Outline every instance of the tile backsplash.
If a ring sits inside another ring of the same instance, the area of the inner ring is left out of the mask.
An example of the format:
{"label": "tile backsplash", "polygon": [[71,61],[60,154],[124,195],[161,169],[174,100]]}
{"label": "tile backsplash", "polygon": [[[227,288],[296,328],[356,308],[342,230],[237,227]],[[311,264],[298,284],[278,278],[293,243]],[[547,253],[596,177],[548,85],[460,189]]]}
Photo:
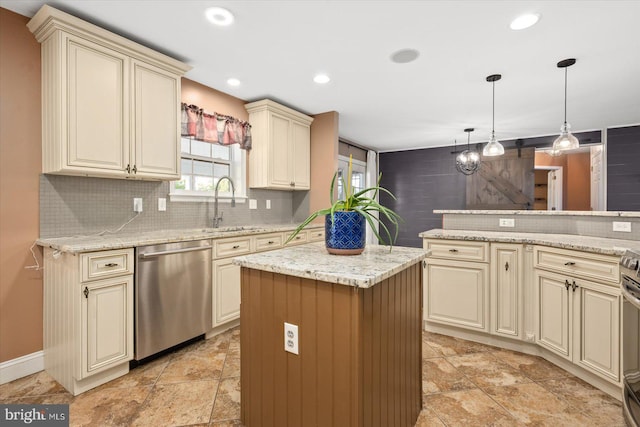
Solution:
{"label": "tile backsplash", "polygon": [[[133,209],[133,197],[143,198],[143,212],[122,229],[121,233],[133,233],[153,230],[210,227],[214,209],[214,202],[181,202],[171,201],[169,197],[169,182],[142,181],[49,175],[40,174],[40,237],[45,238],[93,234],[108,230],[115,230],[135,216]],[[248,200],[244,203],[238,203],[232,208],[229,203],[219,202],[219,211],[223,212],[223,220],[220,226],[256,224],[283,224],[303,221],[308,213],[308,195],[285,191],[248,189],[248,198],[257,200],[258,209],[250,210]],[[158,198],[167,198],[167,211],[158,211]],[[267,199],[271,201],[271,209],[267,210],[265,206]]]}

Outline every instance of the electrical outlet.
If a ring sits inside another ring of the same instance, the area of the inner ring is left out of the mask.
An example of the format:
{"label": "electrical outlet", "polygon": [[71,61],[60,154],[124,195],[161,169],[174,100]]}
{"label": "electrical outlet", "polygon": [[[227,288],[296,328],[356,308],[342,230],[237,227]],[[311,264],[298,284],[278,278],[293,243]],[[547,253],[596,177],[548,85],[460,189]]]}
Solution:
{"label": "electrical outlet", "polygon": [[249,209],[257,209],[257,200],[255,199],[249,199]]}
{"label": "electrical outlet", "polygon": [[515,227],[515,219],[511,218],[500,218],[499,221],[499,226],[502,227]]}
{"label": "electrical outlet", "polygon": [[266,209],[271,209],[271,200],[267,199],[266,202]]}
{"label": "electrical outlet", "polygon": [[299,354],[298,341],[299,336],[298,335],[298,326],[284,322],[284,347],[285,351],[298,355]]}
{"label": "electrical outlet", "polygon": [[138,212],[139,213],[143,211],[143,205],[142,198],[135,198],[133,199],[134,209],[133,207],[134,212]]}
{"label": "electrical outlet", "polygon": [[629,222],[618,222],[614,221],[612,226],[613,230],[613,231],[624,232],[631,232],[631,223]]}
{"label": "electrical outlet", "polygon": [[158,211],[166,211],[166,198],[158,198]]}

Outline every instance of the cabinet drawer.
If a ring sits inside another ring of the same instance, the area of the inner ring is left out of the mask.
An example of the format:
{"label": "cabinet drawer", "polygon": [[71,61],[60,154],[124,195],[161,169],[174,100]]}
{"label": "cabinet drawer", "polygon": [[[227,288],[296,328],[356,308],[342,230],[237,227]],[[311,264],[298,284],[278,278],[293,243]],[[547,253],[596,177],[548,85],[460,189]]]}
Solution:
{"label": "cabinet drawer", "polygon": [[[306,230],[302,230],[301,232],[296,235],[293,239],[287,243],[286,242],[286,246],[294,245],[303,244],[308,242],[308,231]],[[284,232],[283,235],[283,241],[286,241],[292,233],[293,232]]]}
{"label": "cabinet drawer", "polygon": [[133,249],[125,249],[123,250],[115,250],[87,253],[81,254],[81,262],[82,282],[129,274],[133,274],[134,270],[133,265],[134,260]]}
{"label": "cabinet drawer", "polygon": [[618,257],[594,254],[577,251],[536,246],[534,249],[534,267],[542,269],[598,281],[605,281],[614,284],[619,283],[620,274],[619,271],[619,261]]}
{"label": "cabinet drawer", "polygon": [[325,232],[324,228],[320,229],[316,229],[308,230],[308,241],[311,242],[323,241],[325,237]]}
{"label": "cabinet drawer", "polygon": [[488,262],[489,256],[489,242],[473,242],[453,240],[433,240],[425,239],[423,243],[423,247],[426,251],[430,251],[430,257],[465,261]]}
{"label": "cabinet drawer", "polygon": [[234,256],[247,254],[251,252],[251,237],[243,237],[241,238],[232,238],[226,239],[214,240],[215,253],[214,258],[221,258],[230,256]]}
{"label": "cabinet drawer", "polygon": [[262,251],[275,249],[283,247],[283,238],[282,233],[271,233],[273,234],[260,235],[255,238],[256,243],[255,248],[256,251]]}

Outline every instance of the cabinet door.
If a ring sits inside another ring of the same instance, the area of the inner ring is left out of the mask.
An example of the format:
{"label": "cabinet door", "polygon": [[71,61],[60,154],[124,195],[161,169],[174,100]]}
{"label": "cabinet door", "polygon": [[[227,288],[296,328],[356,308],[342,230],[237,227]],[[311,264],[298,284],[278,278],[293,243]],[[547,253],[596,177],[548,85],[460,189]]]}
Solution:
{"label": "cabinet door", "polygon": [[293,180],[291,172],[291,164],[294,154],[291,150],[290,141],[290,120],[277,114],[270,113],[270,154],[270,166],[269,164],[270,187],[274,188],[293,189]]}
{"label": "cabinet door", "polygon": [[213,261],[213,327],[230,321],[239,318],[240,312],[240,295],[241,267],[232,263],[233,258],[227,258]]}
{"label": "cabinet door", "polygon": [[577,287],[574,296],[574,308],[576,315],[574,319],[574,333],[578,341],[574,343],[574,362],[591,371],[610,380],[619,381],[620,343],[620,293],[618,288],[580,280],[576,280]]}
{"label": "cabinet door", "polygon": [[491,243],[491,316],[492,322],[491,333],[512,337],[522,337],[522,275],[521,271],[522,261],[522,246],[511,244],[495,244]]}
{"label": "cabinet door", "polygon": [[81,379],[96,373],[131,360],[133,355],[133,276],[128,276],[102,280],[82,285],[81,325],[82,329],[82,366]]}
{"label": "cabinet door", "polygon": [[292,177],[294,184],[296,190],[310,188],[310,126],[292,120],[291,125],[291,142],[293,155],[291,168],[292,172]]}
{"label": "cabinet door", "polygon": [[571,359],[571,348],[572,330],[571,326],[572,318],[570,311],[572,307],[569,303],[570,291],[566,289],[564,276],[536,270],[536,305],[537,326],[536,343],[568,359]]}
{"label": "cabinet door", "polygon": [[101,175],[125,175],[125,168],[129,161],[129,109],[129,88],[126,76],[129,59],[124,55],[76,37],[68,37],[67,42],[67,71],[66,108],[67,120],[61,123],[68,123],[66,144],[63,143],[62,163],[65,168],[72,171],[81,171],[87,169]]}
{"label": "cabinet door", "polygon": [[424,307],[426,320],[488,332],[488,291],[487,287],[489,273],[487,264],[477,263],[427,259],[425,278],[426,287]]}
{"label": "cabinet door", "polygon": [[180,85],[178,77],[158,68],[140,61],[132,61],[133,89],[132,124],[133,122],[132,166],[134,176],[160,178],[179,178],[179,97]]}

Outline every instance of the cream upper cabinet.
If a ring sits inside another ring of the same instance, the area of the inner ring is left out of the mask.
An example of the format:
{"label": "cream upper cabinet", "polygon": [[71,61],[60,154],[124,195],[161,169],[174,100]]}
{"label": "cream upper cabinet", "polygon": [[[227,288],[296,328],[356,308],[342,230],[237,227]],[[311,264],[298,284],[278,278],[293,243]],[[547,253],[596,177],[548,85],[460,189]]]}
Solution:
{"label": "cream upper cabinet", "polygon": [[523,338],[524,333],[523,286],[522,274],[523,262],[522,245],[516,244],[491,243],[491,271],[490,275],[491,313],[491,333],[516,338]]}
{"label": "cream upper cabinet", "polygon": [[245,105],[252,128],[252,146],[249,159],[249,187],[254,188],[282,189],[295,190],[308,190],[310,186],[310,126],[313,118],[269,100],[263,100]]}
{"label": "cream upper cabinet", "polygon": [[45,4],[27,25],[42,45],[42,139],[43,172],[67,175],[169,180],[179,178],[180,78],[190,67],[178,61],[53,8]]}

